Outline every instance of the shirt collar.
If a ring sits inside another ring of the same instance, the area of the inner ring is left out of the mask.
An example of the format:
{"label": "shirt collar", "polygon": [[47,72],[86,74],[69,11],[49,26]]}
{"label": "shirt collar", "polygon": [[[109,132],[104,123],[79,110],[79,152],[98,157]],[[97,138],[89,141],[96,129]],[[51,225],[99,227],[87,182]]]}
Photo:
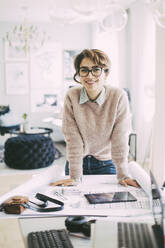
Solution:
{"label": "shirt collar", "polygon": [[[91,101],[88,96],[85,88],[83,87],[80,92],[80,97],[79,104],[84,104],[86,102]],[[104,86],[103,89],[101,93],[94,102],[98,103],[99,107],[100,106],[104,103],[105,99],[105,95],[106,91]]]}

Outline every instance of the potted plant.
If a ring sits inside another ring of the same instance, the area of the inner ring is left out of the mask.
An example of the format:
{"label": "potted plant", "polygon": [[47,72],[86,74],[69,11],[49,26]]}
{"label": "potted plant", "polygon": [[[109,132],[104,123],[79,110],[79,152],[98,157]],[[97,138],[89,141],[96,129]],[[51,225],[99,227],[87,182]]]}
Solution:
{"label": "potted plant", "polygon": [[25,122],[27,119],[27,115],[28,117],[27,113],[23,113],[22,117],[24,120]]}
{"label": "potted plant", "polygon": [[27,132],[29,129],[28,115],[27,113],[23,113],[22,117],[24,121],[23,120],[22,130],[23,132]]}

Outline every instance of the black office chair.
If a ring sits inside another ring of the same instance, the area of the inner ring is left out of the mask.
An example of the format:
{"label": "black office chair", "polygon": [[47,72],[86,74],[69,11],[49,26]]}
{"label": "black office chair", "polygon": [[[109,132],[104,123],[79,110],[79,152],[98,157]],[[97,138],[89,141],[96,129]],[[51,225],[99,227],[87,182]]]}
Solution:
{"label": "black office chair", "polygon": [[[129,149],[130,147],[129,152],[129,161],[133,160],[136,161],[137,155],[137,136],[136,132],[132,132],[129,136]],[[127,88],[123,88],[126,92],[127,94],[130,107],[130,112],[131,110],[131,97],[130,90]]]}
{"label": "black office chair", "polygon": [[[1,123],[1,119],[0,122],[0,135],[5,135],[6,133],[10,133],[11,130],[19,130],[20,124],[8,125],[4,125],[4,123]],[[5,106],[6,105],[0,105],[0,119],[1,117],[1,116],[9,113],[10,112],[10,108],[9,105]]]}
{"label": "black office chair", "polygon": [[9,112],[10,110],[9,106],[7,105],[8,106],[2,105],[0,105],[0,116]]}
{"label": "black office chair", "polygon": [[10,133],[10,131],[15,130],[19,130],[20,129],[20,125],[15,125],[11,126],[6,126],[8,127],[4,126],[0,126],[0,135],[4,135],[8,133]]}

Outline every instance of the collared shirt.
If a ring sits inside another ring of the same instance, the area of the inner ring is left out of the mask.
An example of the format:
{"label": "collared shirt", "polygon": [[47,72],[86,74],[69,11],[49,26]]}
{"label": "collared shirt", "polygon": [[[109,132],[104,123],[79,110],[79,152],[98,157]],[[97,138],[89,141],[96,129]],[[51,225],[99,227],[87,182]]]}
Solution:
{"label": "collared shirt", "polygon": [[[80,99],[79,104],[82,104],[86,102],[91,101],[88,96],[85,88],[83,87],[80,92]],[[103,89],[101,93],[94,101],[94,102],[98,103],[99,107],[100,106],[104,103],[105,99],[106,91],[104,86]]]}

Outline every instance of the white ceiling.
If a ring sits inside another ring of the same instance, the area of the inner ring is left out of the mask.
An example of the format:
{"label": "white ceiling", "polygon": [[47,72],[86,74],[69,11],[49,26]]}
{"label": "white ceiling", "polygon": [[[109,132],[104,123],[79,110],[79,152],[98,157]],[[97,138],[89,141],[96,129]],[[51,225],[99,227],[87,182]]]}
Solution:
{"label": "white ceiling", "polygon": [[[0,21],[19,21],[23,19],[23,15],[21,9],[24,5],[28,7],[28,19],[31,21],[40,21],[45,22],[50,21],[49,16],[49,12],[53,5],[56,5],[61,8],[65,8],[71,5],[71,1],[75,1],[73,0],[0,0]],[[134,2],[136,0],[101,0],[103,1],[107,1],[120,2],[124,7],[128,7],[130,3]],[[94,0],[81,0],[82,1],[87,1],[87,3]],[[77,1],[79,0],[74,0]]]}
{"label": "white ceiling", "polygon": [[49,13],[50,4],[50,0],[29,0],[25,2],[26,1],[18,0],[0,0],[0,21],[20,21],[21,18],[23,18],[22,11],[22,6],[25,6],[25,3],[28,8],[28,16],[30,20],[35,21],[48,21],[49,19],[48,13]]}

